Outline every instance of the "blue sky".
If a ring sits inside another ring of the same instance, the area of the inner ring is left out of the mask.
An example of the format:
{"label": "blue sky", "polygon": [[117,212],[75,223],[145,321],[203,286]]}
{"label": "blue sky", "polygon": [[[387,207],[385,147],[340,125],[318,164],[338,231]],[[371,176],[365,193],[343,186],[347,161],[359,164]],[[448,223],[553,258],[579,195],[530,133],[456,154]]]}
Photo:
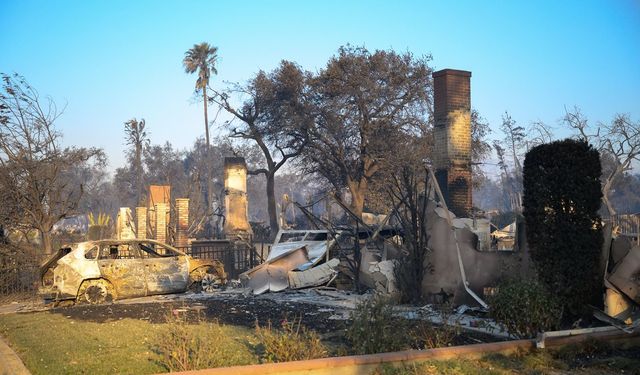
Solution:
{"label": "blue sky", "polygon": [[[187,148],[204,133],[201,104],[193,99],[194,76],[185,74],[181,63],[185,51],[202,40],[219,47],[218,74],[211,83],[220,89],[225,81],[244,82],[259,70],[272,70],[283,58],[295,61],[310,71],[321,69],[342,44],[363,45],[371,50],[389,48],[418,55],[433,54],[432,67],[472,70],[472,104],[496,130],[506,109],[521,126],[539,120],[557,127],[566,107],[580,106],[591,122],[610,120],[616,112],[625,112],[640,121],[640,0],[580,1],[292,1],[23,1],[1,0],[0,5],[0,72],[19,72],[40,92],[67,106],[58,123],[66,144],[102,147],[108,152],[111,170],[123,164],[123,122],[133,117],[146,118],[153,144],[169,141],[178,148]],[[214,127],[213,134],[225,132]]]}

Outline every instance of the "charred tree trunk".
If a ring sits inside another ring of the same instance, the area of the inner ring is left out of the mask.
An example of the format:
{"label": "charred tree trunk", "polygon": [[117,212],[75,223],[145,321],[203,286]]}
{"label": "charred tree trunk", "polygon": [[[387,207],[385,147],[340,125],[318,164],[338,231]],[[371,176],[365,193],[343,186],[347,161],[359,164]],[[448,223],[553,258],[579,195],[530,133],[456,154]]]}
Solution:
{"label": "charred tree trunk", "polygon": [[355,215],[359,218],[362,218],[362,212],[363,214],[365,196],[367,191],[368,185],[366,179],[362,179],[359,181],[349,181],[348,186],[351,196],[351,203],[349,207],[354,215]]}
{"label": "charred tree trunk", "polygon": [[143,183],[142,156],[142,147],[138,144],[136,147],[136,152],[135,156],[136,160],[136,205],[141,206],[143,201],[142,197]]}
{"label": "charred tree trunk", "polygon": [[205,233],[207,237],[211,238],[213,234],[213,212],[212,208],[213,198],[213,186],[211,166],[210,138],[209,135],[207,99],[206,87],[203,87],[203,101],[204,113],[205,131],[206,153],[206,173],[205,177],[207,182],[206,185],[206,192],[204,196],[205,202],[205,213],[206,217],[205,228]]}
{"label": "charred tree trunk", "polygon": [[268,210],[270,229],[270,240],[273,241],[279,229],[278,217],[277,212],[276,206],[275,189],[275,173],[265,173],[266,179],[266,187],[268,206]]}
{"label": "charred tree trunk", "polygon": [[41,229],[40,231],[42,244],[44,256],[46,257],[50,256],[53,252],[53,244],[51,230],[47,230]]}

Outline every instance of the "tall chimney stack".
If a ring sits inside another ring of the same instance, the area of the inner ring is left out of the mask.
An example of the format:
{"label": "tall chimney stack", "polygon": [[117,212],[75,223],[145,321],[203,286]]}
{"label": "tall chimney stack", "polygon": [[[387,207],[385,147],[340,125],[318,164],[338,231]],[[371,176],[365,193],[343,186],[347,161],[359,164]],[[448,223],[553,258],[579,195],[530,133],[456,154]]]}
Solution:
{"label": "tall chimney stack", "polygon": [[434,85],[434,115],[435,119],[434,134],[434,164],[436,178],[442,190],[448,208],[458,217],[471,217],[472,199],[471,153],[471,123],[470,82],[471,72],[451,69],[445,69],[433,73]]}
{"label": "tall chimney stack", "polygon": [[238,157],[226,157],[224,161],[225,208],[226,216],[224,226],[224,231],[226,239],[234,239],[240,237],[247,240],[252,234],[251,227],[248,220],[247,177],[247,168],[244,158]]}

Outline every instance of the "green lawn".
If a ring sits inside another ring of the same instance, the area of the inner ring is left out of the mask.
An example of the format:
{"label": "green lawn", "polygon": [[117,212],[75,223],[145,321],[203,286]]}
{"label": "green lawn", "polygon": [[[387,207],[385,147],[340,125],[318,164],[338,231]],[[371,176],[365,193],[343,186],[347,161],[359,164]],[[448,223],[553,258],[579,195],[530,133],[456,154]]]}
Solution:
{"label": "green lawn", "polygon": [[[165,357],[158,353],[159,344],[166,343],[169,334],[175,331],[175,325],[150,323],[144,320],[126,319],[100,323],[71,319],[56,313],[41,312],[0,316],[0,333],[10,344],[33,374],[148,374],[168,371],[161,363]],[[258,358],[251,349],[251,344],[256,340],[250,328],[201,323],[180,325],[190,338],[200,338],[204,350],[214,353],[230,365],[258,363]]]}

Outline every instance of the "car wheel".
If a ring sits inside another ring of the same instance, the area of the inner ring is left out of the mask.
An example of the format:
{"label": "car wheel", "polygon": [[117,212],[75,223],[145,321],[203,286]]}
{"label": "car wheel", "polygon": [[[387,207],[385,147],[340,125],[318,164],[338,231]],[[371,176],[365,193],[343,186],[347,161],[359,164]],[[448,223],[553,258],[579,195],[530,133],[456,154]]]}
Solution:
{"label": "car wheel", "polygon": [[222,281],[217,275],[210,273],[206,273],[203,277],[201,281],[201,285],[202,291],[210,293],[213,292],[218,289],[222,286]]}
{"label": "car wheel", "polygon": [[101,279],[96,280],[89,280],[82,283],[78,297],[79,302],[91,304],[99,304],[112,302],[114,298],[113,287],[108,281]]}

